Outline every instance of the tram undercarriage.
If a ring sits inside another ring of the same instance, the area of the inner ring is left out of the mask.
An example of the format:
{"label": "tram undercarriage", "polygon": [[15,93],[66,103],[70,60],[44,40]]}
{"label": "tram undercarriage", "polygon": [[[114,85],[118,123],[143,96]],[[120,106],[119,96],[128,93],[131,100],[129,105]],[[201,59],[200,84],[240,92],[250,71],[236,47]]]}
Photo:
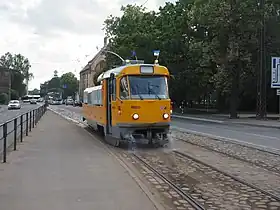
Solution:
{"label": "tram undercarriage", "polygon": [[136,128],[127,128],[121,129],[121,133],[120,134],[121,138],[121,142],[130,143],[143,144],[147,144],[159,146],[163,146],[169,143],[169,139],[168,135],[169,131],[169,125],[168,127],[160,128],[140,128],[142,129]]}

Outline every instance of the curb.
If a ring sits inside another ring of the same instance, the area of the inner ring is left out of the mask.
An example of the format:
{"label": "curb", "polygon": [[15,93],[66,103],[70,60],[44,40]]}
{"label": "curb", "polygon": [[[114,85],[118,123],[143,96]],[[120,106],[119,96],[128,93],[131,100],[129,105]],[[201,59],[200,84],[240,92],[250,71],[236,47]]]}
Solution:
{"label": "curb", "polygon": [[[119,157],[109,148],[105,144],[100,141],[99,142],[105,151],[109,153],[109,155],[110,155],[115,158],[118,163],[119,161],[120,166],[124,168],[130,176],[136,183],[140,189],[144,192],[147,197],[151,202],[157,210],[163,210],[165,209],[161,203],[155,198],[153,193],[150,191],[148,187],[140,177],[138,173],[134,170],[124,161]],[[63,118],[78,125],[83,125],[82,123],[78,121],[64,115],[48,107],[47,109],[58,115]],[[89,132],[87,132],[87,134],[96,139],[96,136]]]}
{"label": "curb", "polygon": [[51,108],[48,107],[47,109],[53,112],[63,118],[72,122],[81,126],[81,125],[85,125],[83,123],[73,119],[62,114],[56,111]]}
{"label": "curb", "polygon": [[279,122],[279,126],[269,125],[264,125],[248,123],[244,122],[245,123],[241,122],[237,122],[225,121],[215,120],[203,118],[190,117],[186,116],[175,115],[171,115],[172,118],[174,118],[190,120],[198,121],[209,122],[228,125],[234,124],[239,125],[245,125],[253,127],[262,127],[269,128],[280,129],[280,124]]}
{"label": "curb", "polygon": [[186,116],[175,115],[171,115],[171,118],[187,119],[189,120],[202,121],[216,123],[222,124],[226,122],[225,121],[215,120],[203,118],[190,117]]}
{"label": "curb", "polygon": [[245,125],[253,127],[262,127],[269,128],[280,129],[280,124],[279,122],[279,126],[268,125],[264,125],[256,124],[248,123],[244,122],[246,123],[238,122],[231,122],[227,124],[231,124],[244,125]]}

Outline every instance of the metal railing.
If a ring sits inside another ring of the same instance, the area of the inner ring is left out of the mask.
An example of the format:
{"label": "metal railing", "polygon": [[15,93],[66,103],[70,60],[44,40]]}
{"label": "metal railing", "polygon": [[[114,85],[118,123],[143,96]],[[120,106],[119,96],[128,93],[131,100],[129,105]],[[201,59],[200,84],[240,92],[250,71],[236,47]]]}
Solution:
{"label": "metal railing", "polygon": [[45,105],[42,105],[42,106],[24,113],[5,122],[1,124],[0,125],[0,155],[1,153],[3,163],[5,163],[7,159],[7,153],[9,149],[13,147],[14,152],[17,148],[17,143],[19,142],[23,142],[23,137],[25,136],[23,135],[28,136],[31,131],[35,126],[46,111],[47,109]]}

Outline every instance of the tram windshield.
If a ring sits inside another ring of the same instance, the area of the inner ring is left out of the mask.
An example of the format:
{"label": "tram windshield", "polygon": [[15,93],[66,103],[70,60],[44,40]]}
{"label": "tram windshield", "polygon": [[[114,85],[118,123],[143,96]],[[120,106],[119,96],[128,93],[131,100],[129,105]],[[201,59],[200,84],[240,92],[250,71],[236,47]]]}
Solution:
{"label": "tram windshield", "polygon": [[[120,96],[122,97],[120,98],[141,99],[139,100],[148,99],[159,99],[157,100],[166,99],[170,97],[168,95],[167,78],[163,76],[128,76],[129,88],[129,93],[125,94],[127,96],[125,97]],[[123,88],[121,87],[121,90],[128,90],[128,86],[126,78],[122,78],[125,80],[121,81],[121,86],[124,86]]]}

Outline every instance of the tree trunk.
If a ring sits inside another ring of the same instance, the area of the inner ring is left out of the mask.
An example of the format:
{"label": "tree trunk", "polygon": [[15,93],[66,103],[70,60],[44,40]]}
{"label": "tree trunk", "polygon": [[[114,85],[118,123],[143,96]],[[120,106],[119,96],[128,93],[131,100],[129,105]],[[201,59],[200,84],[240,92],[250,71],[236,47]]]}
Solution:
{"label": "tree trunk", "polygon": [[240,69],[240,65],[234,65],[233,69],[232,70],[232,85],[231,89],[230,104],[230,118],[232,119],[236,119],[238,118],[238,114],[237,112],[239,104],[239,91]]}

